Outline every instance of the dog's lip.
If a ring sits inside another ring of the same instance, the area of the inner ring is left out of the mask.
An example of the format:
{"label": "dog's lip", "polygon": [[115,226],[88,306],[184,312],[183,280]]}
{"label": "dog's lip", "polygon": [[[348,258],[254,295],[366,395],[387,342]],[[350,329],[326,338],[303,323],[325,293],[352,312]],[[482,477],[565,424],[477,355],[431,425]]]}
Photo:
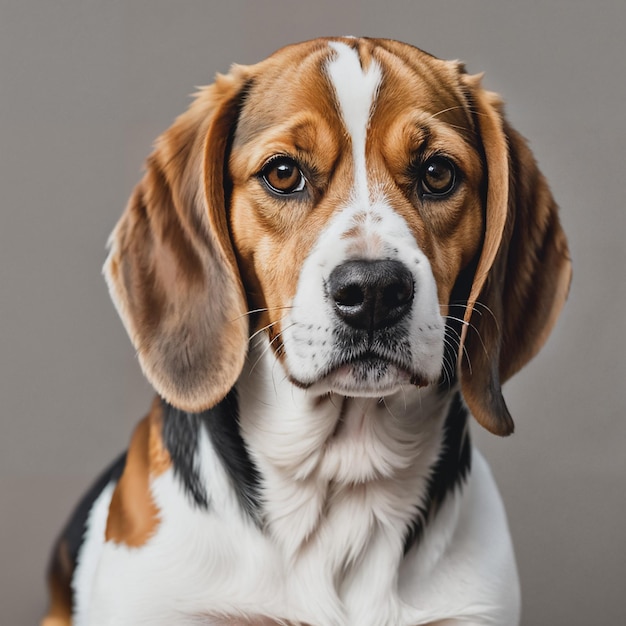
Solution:
{"label": "dog's lip", "polygon": [[403,371],[410,375],[412,374],[412,369],[410,364],[401,359],[382,353],[370,349],[366,349],[348,357],[337,359],[330,364],[325,375],[331,374],[333,372],[343,368],[358,364],[370,364],[374,365],[378,364],[395,367],[400,371]]}
{"label": "dog's lip", "polygon": [[[290,375],[291,381],[298,386],[307,389],[327,381],[329,382],[343,375],[349,376],[354,366],[371,364],[372,366],[383,365],[396,371],[394,387],[405,384],[420,387],[425,387],[430,383],[422,373],[413,369],[410,365],[400,359],[390,357],[368,349],[354,355],[333,361],[330,365],[313,380],[305,382],[296,379]],[[374,385],[370,391],[383,393],[390,386],[386,384],[377,389]]]}

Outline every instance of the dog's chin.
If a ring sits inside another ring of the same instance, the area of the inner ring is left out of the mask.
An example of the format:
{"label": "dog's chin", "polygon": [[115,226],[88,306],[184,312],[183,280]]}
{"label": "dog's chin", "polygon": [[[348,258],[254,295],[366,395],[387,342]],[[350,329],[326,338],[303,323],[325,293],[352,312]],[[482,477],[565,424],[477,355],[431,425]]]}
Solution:
{"label": "dog's chin", "polygon": [[307,385],[308,389],[314,393],[334,393],[349,397],[373,397],[380,398],[394,394],[405,386],[424,387],[430,383],[424,376],[414,373],[403,367],[385,360],[371,358],[358,360],[348,363],[344,363],[334,368],[318,380]]}

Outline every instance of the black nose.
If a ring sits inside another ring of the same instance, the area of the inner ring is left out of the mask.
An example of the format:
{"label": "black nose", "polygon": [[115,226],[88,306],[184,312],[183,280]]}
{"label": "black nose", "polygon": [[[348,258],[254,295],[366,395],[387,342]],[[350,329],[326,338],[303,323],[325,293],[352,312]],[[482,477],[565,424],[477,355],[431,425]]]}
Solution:
{"label": "black nose", "polygon": [[330,275],[328,282],[328,292],[334,302],[337,313],[345,322],[354,328],[371,331],[391,326],[407,314],[410,309],[414,294],[414,283],[412,274],[402,262],[390,260],[378,261],[355,260],[346,262],[336,267]]}

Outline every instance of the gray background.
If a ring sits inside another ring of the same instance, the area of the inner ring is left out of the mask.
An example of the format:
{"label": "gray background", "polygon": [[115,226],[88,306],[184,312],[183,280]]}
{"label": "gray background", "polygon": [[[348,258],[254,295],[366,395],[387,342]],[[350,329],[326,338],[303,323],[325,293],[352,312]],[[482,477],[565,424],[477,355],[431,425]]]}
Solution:
{"label": "gray background", "polygon": [[518,427],[515,435],[504,441],[475,429],[476,439],[490,460],[507,505],[523,583],[525,625],[567,626],[626,623],[626,496],[625,344],[623,318],[626,302],[625,210],[626,1],[622,0],[540,2],[466,1],[291,2],[21,1],[0,3],[0,625],[17,626],[35,623],[45,606],[43,574],[50,544],[80,493],[127,441],[134,423],[148,408],[151,395],[100,275],[106,238],[121,213],[154,138],[189,104],[188,94],[234,62],[254,63],[284,44],[320,35],[359,34],[397,38],[421,47],[440,57],[464,59],[472,72],[486,71],[486,86],[505,95],[510,121],[527,137],[559,201],[574,260],[574,285],[566,310],[543,352],[504,390]]}

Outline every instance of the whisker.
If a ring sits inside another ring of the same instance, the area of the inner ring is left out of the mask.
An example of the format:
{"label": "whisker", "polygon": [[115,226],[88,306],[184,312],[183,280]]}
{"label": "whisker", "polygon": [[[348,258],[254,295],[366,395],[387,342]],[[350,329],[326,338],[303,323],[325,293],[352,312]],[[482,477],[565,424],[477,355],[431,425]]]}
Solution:
{"label": "whisker", "polygon": [[265,355],[269,349],[271,349],[273,342],[280,338],[282,334],[282,332],[276,335],[272,340],[268,342],[267,346],[265,346],[256,360],[250,369],[250,374],[252,374],[257,366],[261,360]]}
{"label": "whisker", "polygon": [[448,386],[451,387],[454,381],[454,364],[451,359],[446,358],[444,361],[446,366],[446,374]]}
{"label": "whisker", "polygon": [[[442,364],[442,372],[445,384],[451,388],[453,379],[452,376],[452,366],[447,357],[445,355]],[[450,371],[447,369],[450,368]]]}
{"label": "whisker", "polygon": [[395,421],[399,421],[398,419],[393,413],[387,403],[385,397],[382,398],[382,403],[385,408],[386,411],[391,418]]}
{"label": "whisker", "polygon": [[[275,369],[278,364],[278,359],[275,359],[273,365],[272,364],[271,378],[276,398],[278,398],[278,394],[277,383],[275,373]],[[286,374],[283,369],[283,377],[279,382],[280,385],[288,378]],[[293,399],[294,386],[290,385],[292,396]]]}
{"label": "whisker", "polygon": [[250,310],[230,320],[232,322],[236,321],[244,317],[259,313],[268,312],[272,310],[280,311],[285,310],[290,310],[294,308],[293,305],[283,305],[285,306],[270,307],[272,308],[266,307]]}
{"label": "whisker", "polygon": [[268,312],[269,308],[264,307],[264,308],[255,309],[247,311],[244,313],[230,320],[232,322],[236,321],[244,317],[246,317],[257,313]]}
{"label": "whisker", "polygon": [[457,129],[460,131],[466,131],[469,130],[465,127],[455,124],[449,123],[451,122],[446,122],[446,125],[451,128]]}
{"label": "whisker", "polygon": [[[451,384],[453,380],[454,370],[452,361],[448,359],[447,355],[444,355],[442,366],[449,383]],[[453,351],[455,355],[458,354],[458,346],[456,346],[448,339],[444,339],[445,344],[450,347]]]}
{"label": "whisker", "polygon": [[456,105],[441,110],[431,115],[428,119],[430,120],[435,118],[447,112],[460,109],[465,110],[466,107],[462,105]]}
{"label": "whisker", "polygon": [[444,315],[443,317],[446,319],[457,321],[463,325],[468,327],[475,331],[479,336],[480,334],[478,328],[473,324],[470,322],[458,317],[450,315]]}
{"label": "whisker", "polygon": [[280,319],[273,322],[272,322],[254,332],[249,338],[249,341],[251,341],[257,336],[261,333],[282,322],[284,318]]}
{"label": "whisker", "polygon": [[477,310],[478,307],[482,307],[483,310],[490,314],[497,328],[498,332],[501,332],[501,329],[499,321],[492,309],[485,304],[477,300],[474,304],[474,308],[478,313],[482,315],[482,312]]}
{"label": "whisker", "polygon": [[339,407],[335,404],[334,399],[335,397],[333,393],[329,393],[328,397],[329,401],[331,404],[335,409],[339,409],[341,407]]}
{"label": "whisker", "polygon": [[[475,325],[471,323],[456,317],[452,316],[445,315],[444,317],[448,319],[455,320],[472,329],[476,334],[480,342],[484,352],[486,356],[488,356],[488,352],[480,333],[479,329]],[[451,328],[449,329],[452,330],[458,335],[458,333]],[[464,351],[465,349],[465,345],[463,345]],[[459,341],[460,343],[460,336]]]}
{"label": "whisker", "polygon": [[[448,326],[448,328],[455,334],[448,336],[444,336],[444,342],[449,346],[455,349],[456,354],[461,347],[465,357],[467,361],[470,375],[472,374],[472,369],[470,357],[465,344],[461,345],[461,338],[457,331]],[[483,342],[477,330],[476,331],[486,354],[487,352]],[[454,368],[451,369],[451,375],[454,371]],[[454,341],[454,344],[449,342]]]}
{"label": "whisker", "polygon": [[[256,367],[261,360],[265,355],[269,349],[271,349],[273,343],[282,337],[283,333],[288,329],[297,324],[294,322],[276,334],[276,336],[268,342],[267,346],[264,347],[261,353],[256,360],[252,366],[250,370],[250,374],[253,373]],[[284,321],[284,318],[278,321]]]}
{"label": "whisker", "polygon": [[[495,314],[490,307],[483,303],[477,300],[471,305],[467,303],[452,303],[446,306],[449,308],[456,307],[464,309],[467,309],[471,307],[473,312],[475,311],[478,315],[482,316],[484,311],[485,312],[489,313],[495,324],[500,333],[500,325],[498,319]],[[440,303],[440,309],[447,305],[441,305]],[[482,311],[479,309],[482,308]]]}
{"label": "whisker", "polygon": [[[473,121],[471,116],[486,116],[484,112],[480,111],[466,103],[467,104],[456,105],[445,108],[430,115],[426,120],[427,122],[436,118],[450,111],[459,110],[466,112],[466,116],[470,124],[470,128],[474,127]],[[458,130],[467,132],[469,129],[467,127],[447,122],[447,125]]]}

